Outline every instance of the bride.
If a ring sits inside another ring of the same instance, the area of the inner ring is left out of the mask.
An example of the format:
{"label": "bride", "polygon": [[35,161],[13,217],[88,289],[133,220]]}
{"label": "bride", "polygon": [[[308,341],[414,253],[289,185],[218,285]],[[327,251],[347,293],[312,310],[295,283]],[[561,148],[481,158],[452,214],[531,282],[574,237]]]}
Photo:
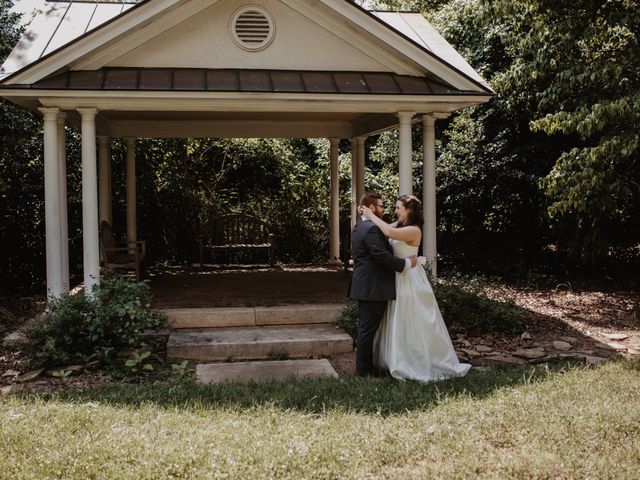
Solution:
{"label": "bride", "polygon": [[[431,286],[423,268],[413,268],[396,274],[396,299],[389,302],[385,315],[374,339],[374,361],[380,369],[388,369],[393,377],[400,380],[406,379],[427,382],[453,376],[464,376],[470,368],[470,364],[460,364],[440,312]],[[366,207],[362,207],[362,214],[375,223],[390,240],[396,257],[406,257],[417,254],[422,235],[422,214],[421,203],[415,196],[404,195],[397,198],[395,210],[398,221],[389,225]]]}

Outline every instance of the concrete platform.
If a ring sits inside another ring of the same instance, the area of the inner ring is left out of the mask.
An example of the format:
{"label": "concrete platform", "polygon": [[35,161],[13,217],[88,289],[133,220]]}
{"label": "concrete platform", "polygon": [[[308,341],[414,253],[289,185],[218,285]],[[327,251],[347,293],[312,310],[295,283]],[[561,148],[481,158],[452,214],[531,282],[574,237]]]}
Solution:
{"label": "concrete platform", "polygon": [[242,327],[276,325],[335,323],[343,308],[343,304],[300,304],[283,306],[265,307],[176,308],[170,308],[162,310],[167,314],[171,327],[175,329]]}
{"label": "concrete platform", "polygon": [[279,358],[305,358],[315,356],[329,356],[352,351],[353,347],[352,339],[345,331],[330,324],[315,324],[311,325],[291,325],[248,327],[174,330],[170,335],[167,345],[167,358],[209,361],[241,360]]}
{"label": "concrete platform", "polygon": [[327,359],[314,359],[308,360],[261,361],[249,362],[202,364],[196,366],[197,382],[205,384],[214,384],[234,381],[239,382],[261,382],[279,380],[328,377],[337,378],[338,375]]}

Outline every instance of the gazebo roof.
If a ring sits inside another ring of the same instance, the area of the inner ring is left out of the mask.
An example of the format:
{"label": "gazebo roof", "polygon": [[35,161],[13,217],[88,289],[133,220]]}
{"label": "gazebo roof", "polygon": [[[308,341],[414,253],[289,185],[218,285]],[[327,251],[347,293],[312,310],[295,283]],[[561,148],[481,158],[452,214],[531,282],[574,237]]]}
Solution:
{"label": "gazebo roof", "polygon": [[67,71],[44,79],[29,85],[15,85],[20,88],[48,89],[153,91],[192,91],[239,92],[326,93],[398,94],[403,95],[413,94],[448,95],[460,94],[475,95],[477,91],[466,91],[458,90],[437,80],[424,77],[416,77],[384,72],[342,72],[227,69],[165,68],[124,68],[111,67],[88,71]]}
{"label": "gazebo roof", "polygon": [[[97,124],[99,131],[119,132],[116,122],[128,122],[125,127],[140,135],[149,131],[146,127],[135,128],[131,121],[141,121],[140,115],[126,112],[157,111],[150,120],[161,118],[171,122],[171,112],[199,112],[198,120],[223,123],[240,112],[275,112],[263,121],[299,122],[300,117],[316,111],[316,122],[327,122],[326,114],[334,113],[341,128],[293,128],[297,134],[314,136],[367,134],[396,125],[394,111],[447,112],[487,101],[495,92],[420,14],[400,12],[370,12],[347,0],[251,0],[249,5],[240,0],[145,0],[139,3],[118,2],[22,0],[36,12],[27,30],[0,69],[0,95],[26,107],[55,106],[70,111],[91,105],[102,112]],[[262,8],[270,18],[273,40],[268,47],[254,51],[238,44],[231,25],[242,8]],[[266,133],[257,128],[255,135],[281,135],[271,129]],[[225,132],[240,135],[242,126]],[[203,135],[218,123],[202,129]]]}

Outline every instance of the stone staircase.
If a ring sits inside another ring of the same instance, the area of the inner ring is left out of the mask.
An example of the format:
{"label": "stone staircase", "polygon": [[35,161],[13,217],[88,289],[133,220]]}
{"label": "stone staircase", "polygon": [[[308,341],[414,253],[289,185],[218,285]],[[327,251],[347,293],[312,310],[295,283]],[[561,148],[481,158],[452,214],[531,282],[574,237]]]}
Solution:
{"label": "stone staircase", "polygon": [[172,360],[186,360],[205,363],[197,365],[196,372],[198,379],[203,383],[217,383],[223,381],[253,381],[324,376],[337,376],[327,359],[316,359],[353,351],[352,337],[334,324],[342,309],[341,304],[315,304],[266,307],[218,308],[194,308],[164,309],[172,328],[167,345],[167,359]]}

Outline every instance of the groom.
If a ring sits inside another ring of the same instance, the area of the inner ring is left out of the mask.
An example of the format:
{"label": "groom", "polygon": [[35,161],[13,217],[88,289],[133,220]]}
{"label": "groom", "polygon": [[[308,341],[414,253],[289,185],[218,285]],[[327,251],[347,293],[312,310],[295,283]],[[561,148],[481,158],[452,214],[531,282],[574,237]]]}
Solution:
{"label": "groom", "polygon": [[[357,220],[351,235],[351,251],[354,262],[352,278],[348,297],[359,301],[359,321],[357,335],[356,372],[357,376],[369,376],[374,374],[373,359],[373,341],[377,330],[383,317],[389,300],[396,299],[395,272],[401,272],[408,268],[415,267],[417,261],[415,256],[404,259],[396,257],[388,240],[374,223],[363,216]],[[384,207],[381,195],[376,192],[366,192],[360,200],[360,206],[368,206],[377,216],[382,218]]]}

